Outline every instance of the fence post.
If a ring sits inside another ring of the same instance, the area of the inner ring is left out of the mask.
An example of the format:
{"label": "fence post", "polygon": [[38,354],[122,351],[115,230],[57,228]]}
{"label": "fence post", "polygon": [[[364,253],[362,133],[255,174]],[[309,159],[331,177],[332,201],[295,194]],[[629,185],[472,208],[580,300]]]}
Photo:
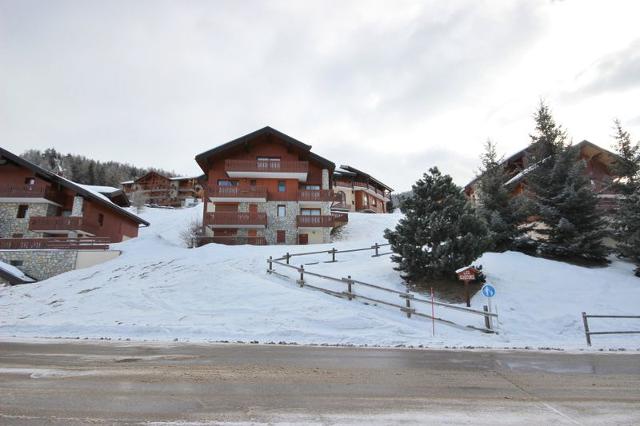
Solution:
{"label": "fence post", "polygon": [[299,286],[302,287],[304,286],[304,265],[301,265],[299,269],[300,274],[300,278],[298,281]]}
{"label": "fence post", "polygon": [[290,257],[291,257],[288,251],[285,256],[286,256],[286,264],[289,264]]}
{"label": "fence post", "polygon": [[585,335],[588,346],[591,346],[591,339],[589,331],[588,321],[587,314],[584,312],[582,312],[582,315],[585,332]]}
{"label": "fence post", "polygon": [[336,258],[335,257],[337,251],[334,247],[333,249],[329,250],[329,252],[332,256],[332,260],[329,262],[336,262]]}
{"label": "fence post", "polygon": [[373,257],[378,257],[379,255],[379,244],[376,242],[374,246],[372,248],[376,249],[375,250],[375,253]]}
{"label": "fence post", "polygon": [[268,273],[272,273],[273,271],[273,265],[272,256],[270,256],[268,260]]}
{"label": "fence post", "polygon": [[[493,329],[492,328],[491,322],[491,318],[487,315],[484,315],[485,327],[486,328],[489,330]],[[487,312],[488,314],[489,310],[487,305],[483,305],[483,309],[486,314]]]}
{"label": "fence post", "polygon": [[353,282],[350,275],[347,277],[348,295],[348,300],[352,300],[353,296],[352,295],[352,286]]}

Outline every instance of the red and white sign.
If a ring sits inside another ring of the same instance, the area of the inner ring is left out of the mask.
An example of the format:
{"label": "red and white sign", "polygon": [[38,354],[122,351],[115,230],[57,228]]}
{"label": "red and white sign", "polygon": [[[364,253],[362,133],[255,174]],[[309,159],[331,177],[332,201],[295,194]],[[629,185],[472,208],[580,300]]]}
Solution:
{"label": "red and white sign", "polygon": [[473,267],[469,267],[462,270],[457,271],[458,279],[462,281],[473,281],[477,278],[476,277],[478,271],[474,268]]}

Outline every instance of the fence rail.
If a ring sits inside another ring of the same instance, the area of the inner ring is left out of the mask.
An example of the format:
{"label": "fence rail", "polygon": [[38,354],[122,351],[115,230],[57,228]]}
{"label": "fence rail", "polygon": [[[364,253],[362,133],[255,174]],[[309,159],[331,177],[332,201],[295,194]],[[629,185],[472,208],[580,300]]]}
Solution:
{"label": "fence rail", "polygon": [[640,319],[640,316],[634,315],[589,315],[584,312],[582,312],[583,323],[585,332],[585,335],[588,346],[592,346],[591,337],[593,335],[618,334],[640,334],[640,330],[622,331],[590,331],[588,322],[588,318],[602,318],[625,319]]}
{"label": "fence rail", "polygon": [[82,250],[105,250],[109,249],[110,239],[105,237],[94,237],[90,238],[10,238],[0,238],[0,250],[22,250],[45,249],[59,249]]}
{"label": "fence rail", "polygon": [[[467,330],[472,329],[494,334],[492,319],[499,316],[495,313],[489,312],[486,306],[484,311],[419,298],[413,294],[354,279],[350,276],[346,277],[335,277],[305,270],[304,265],[296,266],[290,264],[290,258],[311,255],[328,254],[332,257],[327,263],[336,262],[336,254],[365,251],[374,251],[373,257],[386,255],[391,252],[380,253],[380,248],[391,244],[375,244],[369,247],[341,250],[334,249],[299,253],[287,253],[283,256],[275,259],[271,257],[267,260],[268,266],[267,273],[274,273],[274,264],[294,270],[300,275],[296,282],[301,287],[307,287],[340,297],[345,297],[351,300],[358,298],[367,301],[400,309],[409,319],[414,315],[454,327]],[[466,313],[483,316],[485,320],[485,326],[481,327],[470,325],[463,326],[452,321],[422,312],[416,311],[416,303],[425,304],[431,307],[433,314],[433,306],[437,306]],[[354,286],[360,286],[369,288],[389,294],[393,294],[404,300],[404,304],[360,294],[353,291]],[[305,275],[340,283],[345,285],[345,291],[337,291],[312,285],[305,281]]]}

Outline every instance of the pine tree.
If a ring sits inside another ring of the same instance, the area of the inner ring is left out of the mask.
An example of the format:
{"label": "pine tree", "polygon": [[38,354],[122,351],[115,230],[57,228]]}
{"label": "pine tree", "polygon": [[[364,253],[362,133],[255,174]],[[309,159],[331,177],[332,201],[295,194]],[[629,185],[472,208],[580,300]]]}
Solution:
{"label": "pine tree", "polygon": [[621,158],[614,164],[613,169],[619,179],[616,183],[616,188],[622,196],[614,222],[615,235],[617,243],[616,251],[620,256],[625,257],[637,264],[636,275],[640,277],[640,143],[632,143],[630,134],[623,129],[619,120],[615,120],[614,125],[616,130],[615,139],[615,150]]}
{"label": "pine tree", "polygon": [[543,240],[539,247],[540,254],[558,258],[578,258],[595,262],[606,262],[607,250],[603,243],[603,239],[607,234],[605,228],[606,224],[597,210],[598,199],[592,190],[590,181],[584,172],[586,165],[579,158],[579,150],[575,147],[566,144],[566,133],[554,120],[547,106],[542,101],[535,115],[536,125],[535,132],[531,137],[532,143],[528,160],[530,171],[527,175],[527,183],[536,205],[536,212],[540,222],[544,225],[536,231],[543,235]]}
{"label": "pine tree", "polygon": [[449,175],[442,175],[437,168],[433,168],[412,186],[412,194],[401,203],[400,209],[405,215],[394,230],[387,229],[384,234],[393,249],[392,261],[398,264],[396,270],[402,271],[405,278],[411,281],[438,278],[454,278],[456,269],[470,264],[484,252],[489,243],[486,226],[475,214],[474,210],[468,203],[460,187],[456,186]]}
{"label": "pine tree", "polygon": [[486,223],[488,227],[492,250],[503,251],[513,248],[514,241],[524,235],[528,228],[522,225],[528,216],[527,201],[521,196],[512,197],[508,188],[505,184],[508,180],[502,161],[497,155],[496,146],[492,141],[488,140],[485,145],[485,151],[481,156],[482,165],[479,174],[479,179],[477,187],[478,202],[477,213]]}

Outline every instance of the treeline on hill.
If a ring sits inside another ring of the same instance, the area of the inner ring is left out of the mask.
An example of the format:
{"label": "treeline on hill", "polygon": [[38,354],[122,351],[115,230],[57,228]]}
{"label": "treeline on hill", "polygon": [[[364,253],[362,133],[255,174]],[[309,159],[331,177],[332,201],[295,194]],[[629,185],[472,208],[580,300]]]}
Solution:
{"label": "treeline on hill", "polygon": [[[485,252],[514,250],[565,261],[577,261],[594,265],[607,263],[607,257],[612,252],[637,264],[636,275],[640,276],[640,143],[634,143],[619,121],[615,120],[615,152],[620,158],[613,167],[616,177],[613,184],[619,194],[619,208],[614,218],[605,218],[597,208],[598,198],[585,171],[586,163],[579,159],[579,148],[569,143],[566,131],[555,122],[547,105],[542,101],[535,114],[535,128],[530,137],[531,143],[526,155],[529,166],[520,173],[526,177],[527,192],[513,197],[508,182],[512,176],[506,174],[505,163],[497,154],[495,143],[486,142],[476,187],[477,201],[474,206],[467,199],[462,189],[453,183],[452,178],[434,167],[413,185],[410,195],[401,199],[400,208],[405,215],[394,230],[387,229],[385,233],[394,253],[392,259],[408,281],[416,283],[455,278],[455,270],[472,263]],[[603,243],[606,236],[616,239],[616,249],[610,249]]]}
{"label": "treeline on hill", "polygon": [[23,153],[21,157],[49,171],[56,173],[61,173],[66,178],[78,183],[90,185],[109,186],[118,188],[121,182],[135,179],[151,171],[155,171],[169,177],[175,176],[175,172],[170,172],[154,168],[141,168],[133,166],[129,164],[112,161],[103,162],[94,160],[81,155],[63,154],[51,148],[42,151],[38,150],[29,150]]}

